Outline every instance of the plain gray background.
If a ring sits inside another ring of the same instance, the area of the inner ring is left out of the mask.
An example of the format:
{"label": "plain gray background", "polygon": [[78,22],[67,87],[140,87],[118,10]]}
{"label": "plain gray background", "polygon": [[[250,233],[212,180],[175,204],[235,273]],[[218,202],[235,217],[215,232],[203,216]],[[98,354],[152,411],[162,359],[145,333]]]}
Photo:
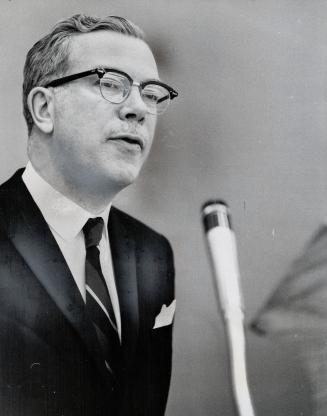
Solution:
{"label": "plain gray background", "polygon": [[[18,168],[26,163],[26,131],[21,108],[22,70],[27,50],[59,19],[81,12],[100,15],[115,14],[130,18],[144,29],[157,57],[163,80],[177,88],[180,94],[167,113],[160,118],[152,153],[138,181],[116,199],[118,205],[164,234],[170,239],[175,252],[177,305],[174,344],[174,368],[167,416],[194,416],[235,415],[228,373],[228,359],[222,322],[217,307],[201,224],[200,207],[209,198],[221,197],[229,203],[237,236],[247,321],[251,319],[277,284],[312,233],[325,218],[327,210],[326,173],[327,127],[326,122],[327,2],[316,0],[118,0],[27,0],[0,0],[0,122],[1,130],[0,153],[0,180],[5,180]],[[262,339],[248,333],[248,362],[252,392],[259,415],[310,415],[312,387],[294,359],[293,349],[280,344],[277,339]]]}

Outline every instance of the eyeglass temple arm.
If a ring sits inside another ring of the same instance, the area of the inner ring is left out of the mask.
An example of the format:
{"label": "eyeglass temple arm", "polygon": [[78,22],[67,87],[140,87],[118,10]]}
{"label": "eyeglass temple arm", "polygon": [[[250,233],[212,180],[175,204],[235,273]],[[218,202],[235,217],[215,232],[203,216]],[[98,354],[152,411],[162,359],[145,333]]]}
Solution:
{"label": "eyeglass temple arm", "polygon": [[171,90],[170,92],[169,90],[169,95],[165,95],[165,96],[159,99],[158,99],[157,103],[160,103],[170,98],[171,99],[172,99],[178,96],[178,94],[175,90]]}
{"label": "eyeglass temple arm", "polygon": [[45,85],[45,88],[51,87],[55,87],[74,80],[88,76],[95,73],[101,78],[103,76],[104,72],[103,72],[97,68],[91,70],[85,71],[75,74],[66,76],[52,81]]}

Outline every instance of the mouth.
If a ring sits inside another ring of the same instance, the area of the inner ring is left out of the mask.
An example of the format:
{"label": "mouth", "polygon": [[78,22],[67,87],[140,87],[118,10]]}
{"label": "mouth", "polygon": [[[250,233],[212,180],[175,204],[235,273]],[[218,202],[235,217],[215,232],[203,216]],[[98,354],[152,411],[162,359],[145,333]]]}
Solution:
{"label": "mouth", "polygon": [[129,145],[134,146],[138,146],[142,151],[144,148],[144,144],[145,146],[144,140],[140,137],[136,135],[128,134],[123,134],[121,135],[120,135],[109,137],[108,141],[114,141],[126,143]]}

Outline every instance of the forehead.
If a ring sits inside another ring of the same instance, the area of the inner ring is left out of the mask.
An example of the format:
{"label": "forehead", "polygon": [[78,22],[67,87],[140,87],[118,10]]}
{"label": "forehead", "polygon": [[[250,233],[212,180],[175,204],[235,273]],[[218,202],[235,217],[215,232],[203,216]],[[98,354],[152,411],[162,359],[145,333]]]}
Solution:
{"label": "forehead", "polygon": [[158,72],[156,62],[152,53],[149,47],[143,40],[115,32],[102,30],[88,33],[75,35],[71,38],[69,47],[70,51],[69,55],[70,67],[70,71],[77,72],[95,68],[99,66],[119,69],[127,73],[135,79],[141,79],[158,78]]}

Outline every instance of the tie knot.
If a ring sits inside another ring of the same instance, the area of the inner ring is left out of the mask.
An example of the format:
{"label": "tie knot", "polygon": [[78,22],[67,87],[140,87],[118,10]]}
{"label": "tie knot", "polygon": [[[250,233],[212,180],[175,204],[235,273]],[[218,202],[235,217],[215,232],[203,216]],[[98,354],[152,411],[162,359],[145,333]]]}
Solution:
{"label": "tie knot", "polygon": [[101,239],[104,223],[103,219],[100,217],[96,217],[98,218],[89,218],[85,225],[84,224],[83,230],[85,239],[85,243],[86,249],[93,246],[97,246],[99,243]]}

